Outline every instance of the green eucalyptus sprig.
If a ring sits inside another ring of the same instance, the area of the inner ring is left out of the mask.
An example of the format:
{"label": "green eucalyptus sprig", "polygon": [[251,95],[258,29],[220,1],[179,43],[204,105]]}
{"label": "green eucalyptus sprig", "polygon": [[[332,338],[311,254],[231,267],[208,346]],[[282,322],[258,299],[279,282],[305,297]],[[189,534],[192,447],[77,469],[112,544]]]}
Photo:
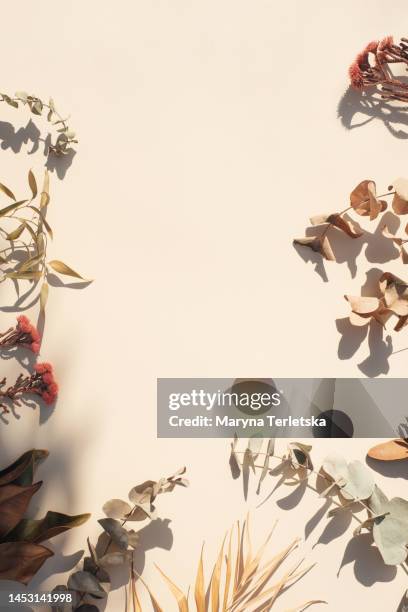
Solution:
{"label": "green eucalyptus sprig", "polygon": [[[250,438],[244,452],[237,451],[238,440],[236,436],[231,446],[230,466],[234,473],[240,472],[247,477],[251,471],[261,470],[257,492],[259,495],[261,483],[267,475],[279,475],[285,484],[297,486],[303,483],[321,497],[329,499],[336,507],[328,512],[328,517],[331,518],[342,512],[348,512],[359,524],[354,533],[355,537],[364,529],[370,532],[386,566],[403,564],[404,570],[408,554],[408,501],[398,497],[389,499],[375,483],[372,473],[365,465],[358,461],[347,462],[342,456],[335,452],[328,454],[318,472],[314,469],[311,457],[312,446],[297,442],[290,442],[285,453],[281,455],[275,454],[275,440],[270,438],[265,452],[261,452],[263,442],[262,438]],[[271,458],[278,459],[280,463],[272,469],[269,464]],[[367,514],[366,520],[361,520],[357,514],[364,510]],[[263,458],[263,464],[256,464],[257,458]],[[316,477],[314,486],[310,481],[312,476]],[[319,490],[317,485],[323,485],[323,489]]]}
{"label": "green eucalyptus sprig", "polygon": [[67,124],[69,117],[64,118],[57,110],[53,99],[51,97],[47,103],[36,96],[23,91],[19,91],[12,97],[4,93],[0,93],[0,102],[4,102],[16,109],[20,106],[27,106],[33,115],[42,116],[43,112],[48,122],[55,126],[58,134],[55,142],[49,145],[49,150],[59,156],[68,154],[73,150],[72,145],[78,143],[75,133]]}
{"label": "green eucalyptus sprig", "polygon": [[[125,568],[129,575],[130,589],[134,590],[135,573],[134,568],[134,555],[140,546],[138,530],[126,528],[128,523],[136,524],[146,520],[152,521],[157,517],[154,502],[159,495],[171,492],[177,487],[189,487],[189,482],[184,476],[187,468],[183,467],[174,474],[156,481],[148,480],[132,488],[128,495],[129,502],[119,499],[108,500],[102,508],[106,517],[98,521],[103,530],[102,536],[95,547],[87,538],[89,555],[83,559],[82,568],[73,572],[68,579],[67,585],[58,585],[52,592],[59,593],[66,593],[69,589],[74,595],[71,610],[75,612],[98,612],[98,607],[94,604],[95,600],[105,599],[109,595],[111,581],[109,571],[116,567]],[[61,612],[68,607],[61,608],[57,605],[52,607],[53,612]]]}
{"label": "green eucalyptus sprig", "polygon": [[8,244],[0,249],[0,283],[9,279],[15,281],[25,280],[36,284],[41,282],[40,297],[41,308],[43,311],[48,297],[49,285],[47,281],[50,273],[54,272],[72,277],[84,282],[90,282],[69,266],[60,260],[48,260],[47,255],[48,240],[53,239],[53,232],[46,218],[50,198],[49,189],[49,174],[46,169],[42,188],[40,192],[36,179],[31,169],[28,174],[28,182],[30,193],[25,199],[17,199],[13,192],[6,186],[0,182],[0,191],[13,201],[12,203],[0,209],[0,236]]}

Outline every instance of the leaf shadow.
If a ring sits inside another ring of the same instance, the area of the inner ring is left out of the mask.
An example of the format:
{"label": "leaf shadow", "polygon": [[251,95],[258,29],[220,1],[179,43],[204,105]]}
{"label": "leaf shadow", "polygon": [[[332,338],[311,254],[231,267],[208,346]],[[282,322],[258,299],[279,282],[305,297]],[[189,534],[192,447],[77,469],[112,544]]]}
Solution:
{"label": "leaf shadow", "polygon": [[323,282],[329,282],[325,266],[325,261],[320,254],[315,252],[311,249],[298,244],[293,244],[294,249],[296,250],[298,254],[303,260],[306,263],[310,262],[315,265],[314,271],[320,276]]}
{"label": "leaf shadow", "polygon": [[354,563],[354,573],[357,580],[363,585],[368,587],[372,586],[377,582],[389,582],[393,580],[398,572],[396,566],[385,565],[382,559],[378,548],[374,545],[371,534],[367,533],[354,536],[347,544],[337,575],[339,578],[342,568],[351,563]]}
{"label": "leaf shadow", "polygon": [[323,532],[320,535],[313,547],[314,548],[321,544],[325,545],[330,543],[335,539],[342,536],[348,529],[352,521],[352,515],[350,511],[345,510],[337,513],[331,518],[324,528]]}
{"label": "leaf shadow", "polygon": [[[338,357],[342,360],[348,359],[354,355],[367,337],[369,355],[357,365],[362,373],[369,377],[376,377],[382,374],[387,374],[390,368],[389,363],[389,358],[393,352],[393,344],[391,335],[385,335],[385,330],[378,322],[372,320],[364,326],[360,327],[351,325],[348,317],[342,318],[336,320],[336,326],[340,336],[338,348]],[[377,268],[372,268],[366,272],[366,279],[361,289],[361,296],[380,296],[378,283],[383,271]]]}
{"label": "leaf shadow", "polygon": [[[337,115],[344,128],[348,130],[352,130],[366,125],[374,120],[379,120],[393,136],[399,139],[408,139],[408,130],[397,126],[404,126],[408,124],[407,107],[398,102],[393,103],[381,99],[378,94],[366,91],[362,93],[349,86],[341,98],[337,108]],[[355,116],[362,114],[364,118],[360,120]]]}
{"label": "leaf shadow", "polygon": [[394,461],[380,461],[367,456],[366,461],[367,465],[376,472],[386,477],[391,478],[401,478],[408,479],[408,462],[406,459]]}

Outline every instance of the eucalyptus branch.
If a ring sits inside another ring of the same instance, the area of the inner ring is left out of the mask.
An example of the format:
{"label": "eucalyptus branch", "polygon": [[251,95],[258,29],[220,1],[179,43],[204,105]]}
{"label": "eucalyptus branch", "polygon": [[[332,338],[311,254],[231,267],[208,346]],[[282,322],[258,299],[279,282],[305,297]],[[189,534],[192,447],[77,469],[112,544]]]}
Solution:
{"label": "eucalyptus branch", "polygon": [[[236,436],[231,446],[230,466],[234,473],[237,469],[248,475],[251,467],[254,473],[257,469],[261,470],[257,491],[260,494],[261,484],[267,475],[272,475],[277,470],[269,465],[271,459],[278,459],[282,467],[288,466],[291,471],[288,475],[282,470],[282,479],[290,484],[299,485],[306,480],[306,486],[323,497],[328,498],[329,493],[334,492],[336,496],[330,495],[330,501],[340,509],[348,511],[359,524],[353,535],[358,535],[364,528],[371,533],[386,565],[406,565],[408,542],[408,501],[399,498],[389,499],[374,482],[372,473],[359,461],[347,463],[345,459],[336,453],[329,454],[323,462],[319,471],[314,468],[310,454],[312,446],[297,442],[289,442],[286,453],[282,455],[275,453],[275,440],[269,440],[266,452],[261,451],[263,443],[262,438],[254,437],[249,440],[245,451],[237,450],[238,439]],[[309,480],[313,474],[328,486],[321,492]],[[356,514],[355,505],[367,510],[367,518],[362,521]],[[258,457],[264,457],[263,465],[255,461]],[[330,518],[336,510],[332,510],[327,514]]]}

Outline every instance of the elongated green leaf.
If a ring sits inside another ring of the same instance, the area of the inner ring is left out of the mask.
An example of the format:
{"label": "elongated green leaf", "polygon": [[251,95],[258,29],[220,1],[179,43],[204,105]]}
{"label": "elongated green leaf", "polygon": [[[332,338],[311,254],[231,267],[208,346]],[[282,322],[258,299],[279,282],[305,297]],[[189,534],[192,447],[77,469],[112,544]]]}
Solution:
{"label": "elongated green leaf", "polygon": [[8,484],[0,487],[0,538],[4,538],[18,523],[22,518],[32,497],[41,486],[42,482],[37,483],[24,487],[12,484]]}
{"label": "elongated green leaf", "polygon": [[63,262],[58,260],[53,260],[48,262],[48,266],[49,264],[53,270],[61,274],[70,276],[78,278],[85,281],[88,279],[83,278],[80,274],[75,271]]}
{"label": "elongated green leaf", "polygon": [[29,184],[32,194],[32,199],[34,199],[38,193],[38,189],[36,180],[34,175],[31,169],[30,168],[28,175],[28,180]]}
{"label": "elongated green leaf", "polygon": [[7,484],[12,484],[24,486],[31,485],[33,482],[34,471],[39,462],[47,458],[50,453],[46,450],[40,450],[34,449],[26,452],[17,459],[16,461],[6,468],[0,471],[0,486]]}
{"label": "elongated green leaf", "polygon": [[26,541],[36,543],[40,543],[68,530],[81,525],[87,521],[91,515],[87,513],[73,516],[51,511],[49,511],[44,518],[38,520],[26,519],[21,520],[14,530],[9,534],[11,539],[18,541]]}
{"label": "elongated green leaf", "polygon": [[0,544],[0,580],[13,580],[25,584],[29,583],[33,577],[49,557],[53,556],[54,552],[43,546],[25,542],[8,542]]}

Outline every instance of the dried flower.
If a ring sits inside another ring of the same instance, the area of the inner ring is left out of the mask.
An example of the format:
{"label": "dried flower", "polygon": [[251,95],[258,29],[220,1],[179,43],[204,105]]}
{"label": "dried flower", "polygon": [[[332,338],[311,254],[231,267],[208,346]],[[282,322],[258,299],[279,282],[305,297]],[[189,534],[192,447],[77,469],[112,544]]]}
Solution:
{"label": "dried flower", "polygon": [[387,36],[381,40],[370,42],[356,57],[349,69],[349,76],[352,86],[356,89],[361,91],[365,88],[377,88],[383,99],[392,100],[396,100],[404,102],[408,102],[408,84],[394,76],[391,69],[390,65],[401,63],[408,66],[408,38],[402,38],[399,44],[395,44],[392,36]]}
{"label": "dried flower", "polygon": [[17,324],[14,328],[10,328],[6,333],[0,335],[0,346],[4,348],[19,347],[23,347],[32,351],[33,353],[38,354],[40,346],[41,337],[37,329],[29,320],[26,316],[20,315],[17,319]]}
{"label": "dried flower", "polygon": [[[58,385],[55,379],[52,365],[48,363],[39,363],[34,366],[34,373],[26,376],[20,374],[13,385],[3,390],[1,390],[6,384],[5,378],[0,382],[0,397],[16,406],[21,406],[21,401],[25,396],[36,395],[40,397],[47,405],[51,405],[56,401],[58,394]],[[5,413],[10,412],[7,403],[2,402],[0,405]]]}

